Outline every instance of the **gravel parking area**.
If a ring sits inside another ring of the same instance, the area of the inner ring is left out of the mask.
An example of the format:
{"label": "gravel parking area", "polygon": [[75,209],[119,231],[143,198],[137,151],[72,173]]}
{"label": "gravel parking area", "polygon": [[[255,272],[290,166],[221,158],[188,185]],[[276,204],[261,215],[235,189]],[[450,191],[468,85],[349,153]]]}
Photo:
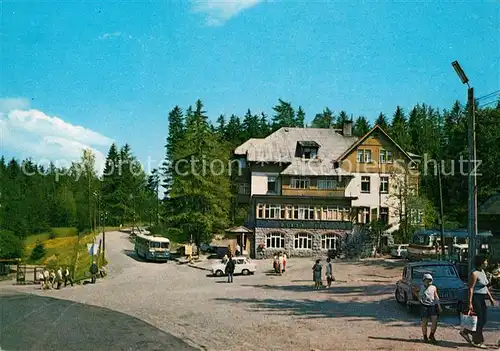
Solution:
{"label": "gravel parking area", "polygon": [[[29,287],[15,288],[38,294],[104,307],[134,316],[170,333],[191,344],[206,350],[430,350],[456,348],[473,350],[458,336],[457,316],[445,316],[436,336],[441,341],[438,346],[420,343],[419,316],[411,315],[394,301],[394,286],[401,273],[402,262],[377,260],[335,263],[334,272],[338,281],[331,288],[318,291],[312,289],[312,259],[290,259],[287,265],[288,270],[282,277],[269,273],[271,261],[258,261],[258,273],[252,276],[236,277],[233,284],[226,283],[224,278],[207,277],[208,271],[174,263],[147,263],[136,259],[132,253],[133,245],[128,239],[128,235],[114,231],[106,235],[109,265],[108,276],[94,285],[77,286],[57,291],[40,291]],[[486,337],[490,344],[500,337],[500,313],[498,307],[490,310],[488,329]]]}

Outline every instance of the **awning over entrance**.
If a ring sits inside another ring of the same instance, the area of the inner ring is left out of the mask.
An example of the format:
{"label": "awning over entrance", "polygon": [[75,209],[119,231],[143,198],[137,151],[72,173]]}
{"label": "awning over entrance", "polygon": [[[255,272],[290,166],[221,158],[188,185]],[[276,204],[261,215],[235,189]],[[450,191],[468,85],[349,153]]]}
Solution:
{"label": "awning over entrance", "polygon": [[243,226],[236,226],[238,227],[233,227],[225,230],[226,232],[231,233],[239,234],[248,233],[252,233],[252,230],[249,229]]}

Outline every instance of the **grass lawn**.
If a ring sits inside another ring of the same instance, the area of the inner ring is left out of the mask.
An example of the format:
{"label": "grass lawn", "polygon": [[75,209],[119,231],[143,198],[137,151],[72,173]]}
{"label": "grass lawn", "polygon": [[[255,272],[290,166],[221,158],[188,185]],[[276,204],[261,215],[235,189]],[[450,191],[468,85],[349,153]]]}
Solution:
{"label": "grass lawn", "polygon": [[[51,268],[56,268],[60,266],[72,266],[76,264],[74,278],[77,281],[83,279],[88,271],[92,260],[92,256],[88,252],[87,244],[94,242],[95,237],[100,233],[89,233],[78,236],[76,228],[53,228],[51,229],[53,239],[50,239],[51,232],[33,235],[26,238],[25,245],[25,252],[24,261],[28,264],[45,265]],[[43,242],[46,254],[42,259],[34,261],[30,259],[31,253],[38,241]],[[108,231],[116,230],[119,228],[111,227],[106,227],[105,230]],[[103,262],[99,260],[99,266]]]}

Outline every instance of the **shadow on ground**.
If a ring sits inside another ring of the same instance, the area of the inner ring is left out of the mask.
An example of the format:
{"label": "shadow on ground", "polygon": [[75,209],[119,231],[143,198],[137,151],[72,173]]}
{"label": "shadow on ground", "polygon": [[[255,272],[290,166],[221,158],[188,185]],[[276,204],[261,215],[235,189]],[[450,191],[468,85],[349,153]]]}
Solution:
{"label": "shadow on ground", "polygon": [[[316,296],[325,297],[325,300],[311,299],[263,299],[219,298],[215,300],[224,303],[234,303],[245,306],[249,311],[256,312],[266,311],[270,314],[292,315],[302,318],[349,318],[349,321],[372,320],[387,324],[394,328],[410,324],[416,327],[420,324],[419,314],[412,314],[404,307],[398,304],[393,296],[394,286],[390,285],[374,284],[375,285],[347,286],[335,286],[317,291],[313,290],[312,285],[241,285],[258,289],[289,291],[294,292],[310,292]],[[488,320],[486,331],[500,330],[500,309],[496,308],[488,310]],[[443,323],[452,325],[458,325],[459,321],[457,314],[452,311],[445,311],[442,316]],[[347,297],[347,301],[333,300],[331,295]],[[375,301],[362,301],[361,297],[376,297]]]}
{"label": "shadow on ground", "polygon": [[176,337],[164,332],[145,322],[125,314],[106,309],[48,297],[24,294],[0,295],[0,347],[9,350],[103,350],[198,350]]}

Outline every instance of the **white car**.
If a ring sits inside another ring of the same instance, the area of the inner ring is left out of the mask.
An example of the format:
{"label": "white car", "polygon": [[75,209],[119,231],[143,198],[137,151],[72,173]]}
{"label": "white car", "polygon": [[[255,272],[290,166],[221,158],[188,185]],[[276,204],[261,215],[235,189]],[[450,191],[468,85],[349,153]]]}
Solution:
{"label": "white car", "polygon": [[408,251],[408,244],[397,244],[393,246],[391,250],[391,256],[395,258],[406,258]]}
{"label": "white car", "polygon": [[[254,274],[256,271],[256,264],[252,263],[247,257],[242,256],[240,257],[233,257],[232,259],[235,263],[235,269],[234,274],[240,274],[245,275]],[[215,276],[221,276],[225,275],[225,270],[226,264],[222,259],[220,262],[212,266],[212,274]]]}

